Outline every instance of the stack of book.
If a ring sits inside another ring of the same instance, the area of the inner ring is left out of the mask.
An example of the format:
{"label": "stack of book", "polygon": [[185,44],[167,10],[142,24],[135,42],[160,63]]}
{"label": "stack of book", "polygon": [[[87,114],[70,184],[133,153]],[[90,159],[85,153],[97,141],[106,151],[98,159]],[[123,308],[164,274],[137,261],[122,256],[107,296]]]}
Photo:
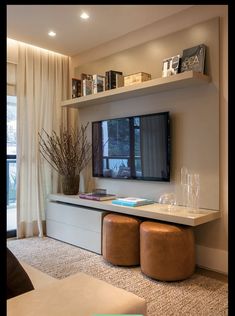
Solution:
{"label": "stack of book", "polygon": [[166,77],[179,73],[180,69],[180,64],[181,60],[180,55],[176,55],[168,58],[165,58],[163,61],[162,73],[162,77]]}
{"label": "stack of book", "polygon": [[[81,80],[78,81],[78,80],[74,78],[72,84],[73,88],[72,93],[72,98],[77,97],[82,95],[85,96],[92,94],[94,94],[107,90],[113,89],[124,86],[124,77],[122,73],[122,72],[111,70],[106,72],[105,71],[105,75],[95,74],[91,75],[91,74],[82,73],[81,76]],[[79,90],[78,92],[76,91]]]}
{"label": "stack of book", "polygon": [[85,96],[92,94],[92,86],[93,76],[89,74],[82,73],[81,75],[82,89],[82,95]]}
{"label": "stack of book", "polygon": [[92,193],[80,193],[79,196],[81,198],[91,200],[99,201],[112,200],[116,198],[116,195],[114,194],[98,193],[90,192]]}
{"label": "stack of book", "polygon": [[81,86],[81,80],[76,78],[72,78],[72,98],[76,98],[81,96],[82,95]]}
{"label": "stack of book", "polygon": [[123,73],[119,71],[110,70],[110,71],[105,72],[106,84],[106,90],[114,89],[120,87],[124,85],[124,80]]}
{"label": "stack of book", "polygon": [[95,74],[94,73],[93,78],[92,84],[93,84],[92,88],[92,92],[95,94],[99,92],[105,91],[105,76],[97,74]]}
{"label": "stack of book", "polygon": [[124,198],[119,198],[112,201],[112,204],[124,206],[130,206],[132,207],[145,205],[149,204],[153,204],[155,202],[153,201],[148,199],[132,197],[128,197]]}

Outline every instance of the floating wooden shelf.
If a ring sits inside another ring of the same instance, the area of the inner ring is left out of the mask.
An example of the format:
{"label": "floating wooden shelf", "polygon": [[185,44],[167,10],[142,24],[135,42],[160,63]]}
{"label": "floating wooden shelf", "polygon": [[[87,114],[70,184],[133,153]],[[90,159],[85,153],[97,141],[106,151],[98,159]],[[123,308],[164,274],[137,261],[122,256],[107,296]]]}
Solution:
{"label": "floating wooden shelf", "polygon": [[116,101],[149,94],[182,88],[204,84],[209,83],[210,79],[207,75],[191,71],[181,73],[168,77],[162,78],[158,78],[147,81],[137,84],[125,87],[118,88],[81,97],[62,101],[61,105],[64,107],[80,108],[109,102]]}
{"label": "floating wooden shelf", "polygon": [[91,210],[93,209],[97,211],[98,210],[111,212],[120,213],[142,217],[156,220],[160,220],[170,222],[192,226],[196,226],[205,223],[221,218],[221,212],[217,210],[204,209],[200,209],[194,210],[184,207],[180,206],[175,206],[170,212],[168,209],[168,205],[155,203],[153,204],[136,207],[120,206],[112,204],[112,201],[98,201],[82,199],[77,195],[70,195],[70,196],[62,194],[53,194],[49,195],[49,200],[60,202],[79,207],[85,207]]}

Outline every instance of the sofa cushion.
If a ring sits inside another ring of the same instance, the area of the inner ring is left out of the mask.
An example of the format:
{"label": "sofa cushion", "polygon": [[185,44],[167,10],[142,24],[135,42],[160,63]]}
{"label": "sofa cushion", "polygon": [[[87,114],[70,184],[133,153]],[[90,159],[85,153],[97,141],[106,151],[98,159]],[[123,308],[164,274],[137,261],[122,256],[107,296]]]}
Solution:
{"label": "sofa cushion", "polygon": [[7,248],[7,299],[11,298],[24,293],[30,291],[34,289],[33,285],[27,273],[26,273],[24,269],[12,252]]}

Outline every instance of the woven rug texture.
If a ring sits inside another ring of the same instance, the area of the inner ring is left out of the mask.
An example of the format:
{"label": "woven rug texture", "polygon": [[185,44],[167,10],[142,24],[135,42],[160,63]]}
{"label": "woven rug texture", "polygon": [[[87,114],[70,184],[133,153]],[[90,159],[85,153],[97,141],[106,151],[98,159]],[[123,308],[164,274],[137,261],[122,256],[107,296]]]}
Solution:
{"label": "woven rug texture", "polygon": [[68,244],[47,237],[41,238],[33,237],[24,239],[8,240],[7,245],[12,252],[21,260],[57,279],[61,279],[78,272],[82,272],[107,282],[115,286],[133,293],[145,299],[147,303],[148,316],[205,316],[228,315],[228,284],[218,280],[195,273],[192,277],[186,280],[174,282],[164,282],[151,279],[146,276],[141,272],[140,267],[117,267],[110,264],[105,261],[102,256]]}

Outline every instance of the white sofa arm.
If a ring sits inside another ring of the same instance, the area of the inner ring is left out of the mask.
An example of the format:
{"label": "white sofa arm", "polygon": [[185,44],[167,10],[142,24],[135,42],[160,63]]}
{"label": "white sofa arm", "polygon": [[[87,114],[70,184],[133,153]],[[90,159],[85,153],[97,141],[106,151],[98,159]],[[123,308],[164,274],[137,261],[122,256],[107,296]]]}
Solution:
{"label": "white sofa arm", "polygon": [[68,316],[93,316],[96,314],[138,314],[146,316],[147,312],[146,304],[145,300],[131,293],[119,288],[113,286],[105,282],[92,277],[83,273],[77,273],[77,274],[58,281],[49,283],[48,285],[23,294],[7,300],[7,316],[14,316]]}
{"label": "white sofa arm", "polygon": [[28,275],[30,279],[33,284],[34,288],[36,289],[47,286],[49,284],[53,282],[58,282],[59,280],[46,274],[35,268],[29,265],[24,262],[20,261],[20,263]]}

